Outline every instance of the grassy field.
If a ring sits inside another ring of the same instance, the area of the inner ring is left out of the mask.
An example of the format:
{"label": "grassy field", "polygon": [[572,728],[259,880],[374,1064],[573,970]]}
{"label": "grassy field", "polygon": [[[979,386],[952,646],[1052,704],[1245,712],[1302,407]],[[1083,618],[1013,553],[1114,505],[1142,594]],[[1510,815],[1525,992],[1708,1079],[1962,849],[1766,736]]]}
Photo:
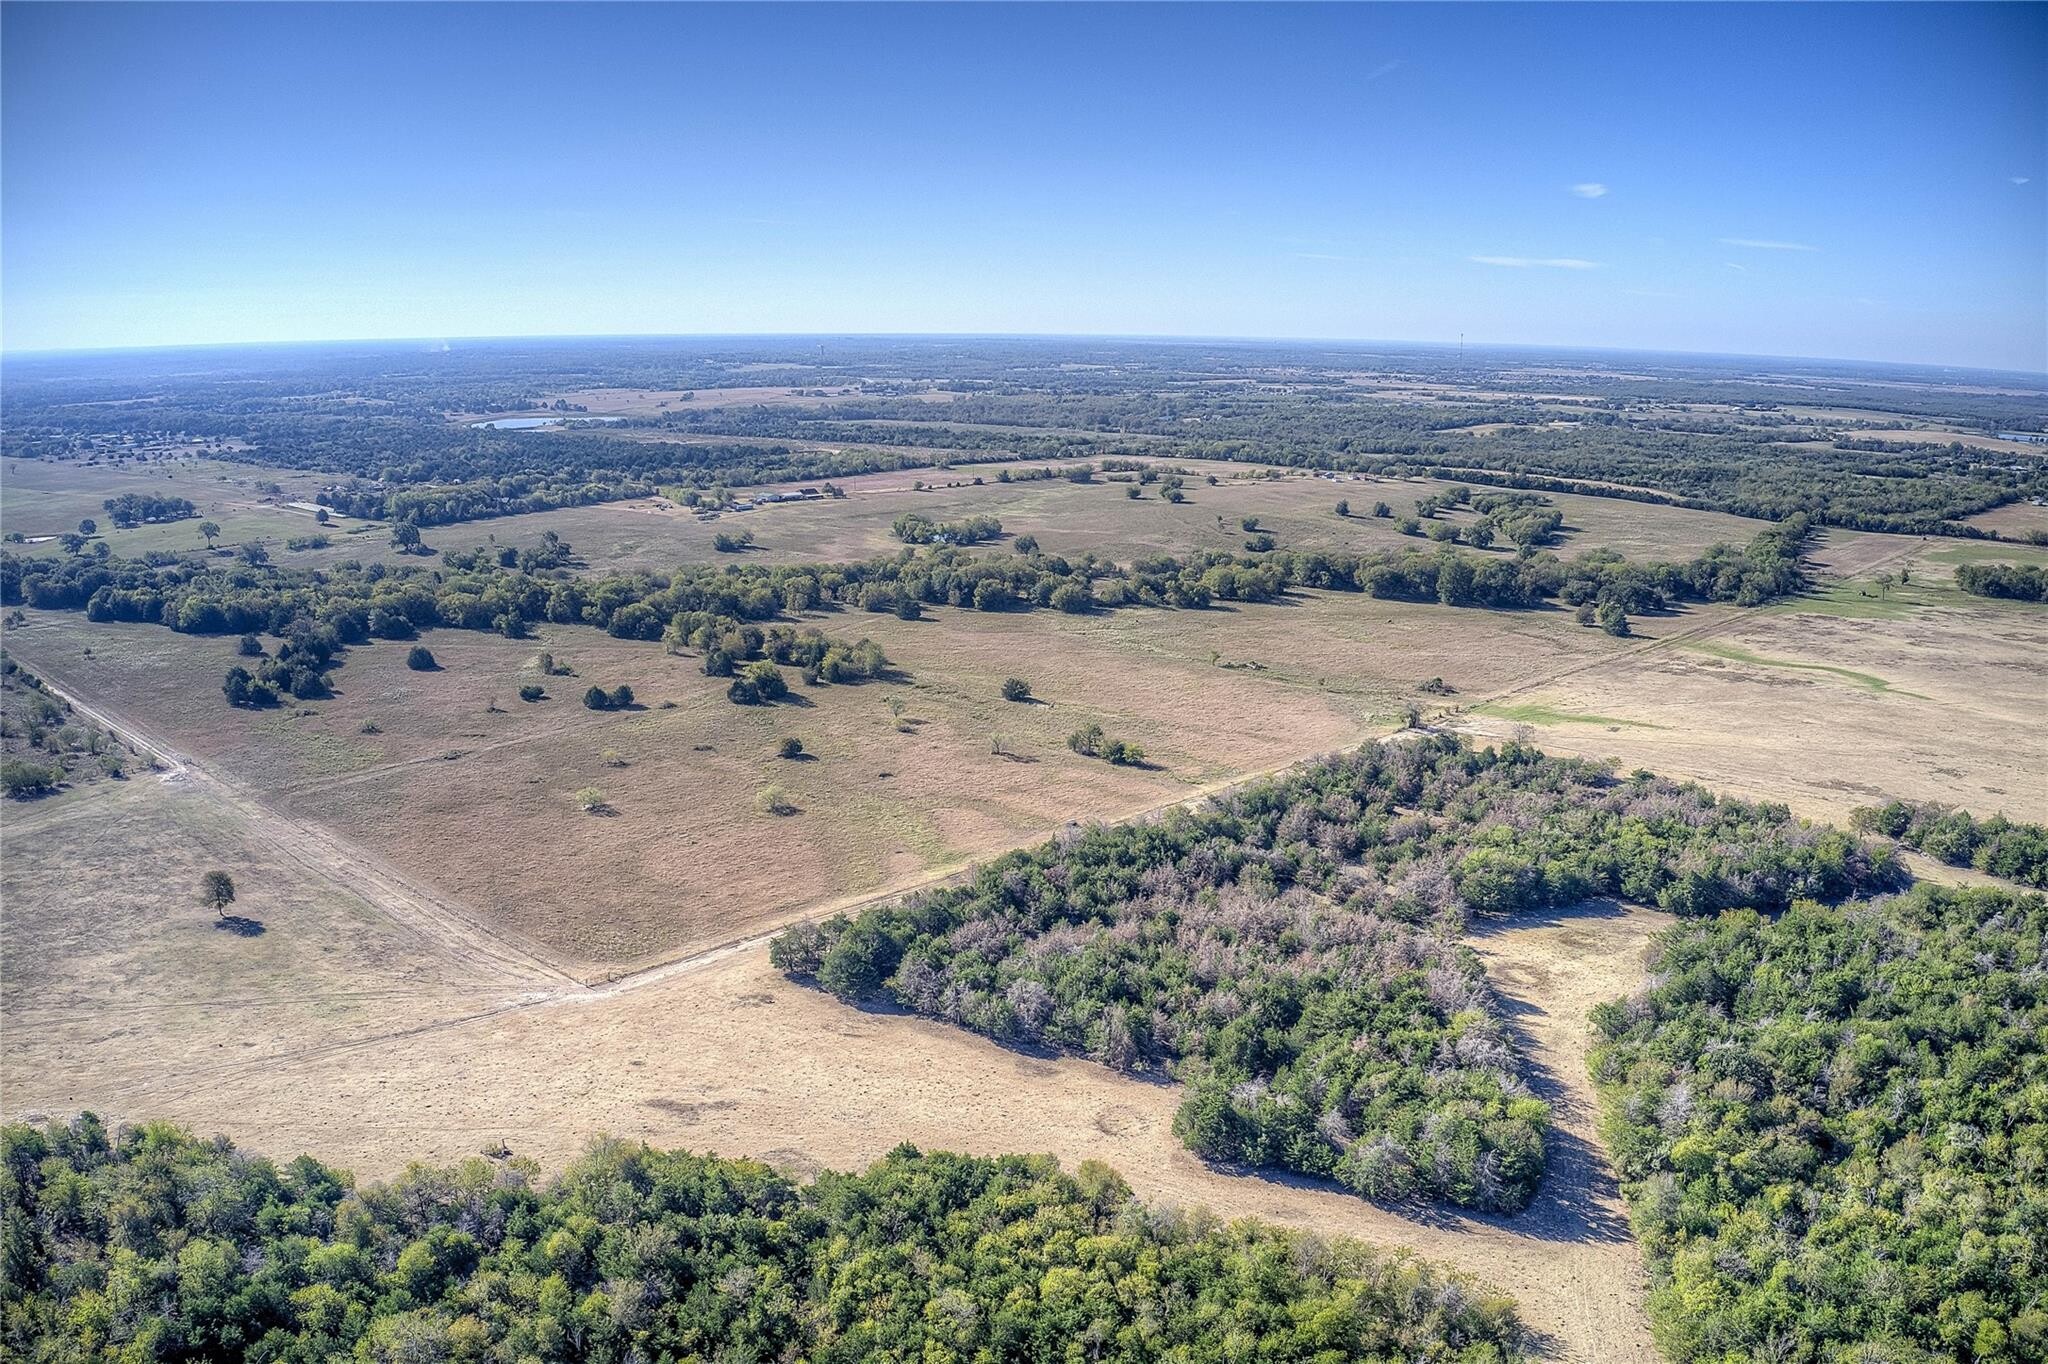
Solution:
{"label": "grassy field", "polygon": [[[118,557],[139,557],[151,551],[187,552],[208,547],[198,527],[209,519],[220,527],[217,545],[226,550],[251,541],[264,544],[278,562],[312,562],[349,557],[369,558],[389,551],[386,526],[331,514],[331,526],[317,525],[311,505],[325,477],[207,458],[179,457],[160,462],[115,465],[18,459],[0,460],[0,530],[22,533],[32,543],[9,545],[14,552],[55,555],[65,553],[54,537],[76,530],[81,519],[94,519],[102,539]],[[124,492],[186,498],[197,506],[198,517],[125,529],[115,528],[101,503]],[[334,546],[326,552],[292,553],[284,548],[289,539],[327,534]]]}
{"label": "grassy field", "polygon": [[[533,642],[451,630],[429,635],[440,670],[408,671],[402,644],[351,649],[332,699],[265,713],[233,710],[218,691],[234,642],[37,612],[9,637],[10,648],[54,681],[119,703],[140,725],[292,814],[384,851],[401,867],[584,967],[627,964],[728,937],[817,901],[861,893],[1038,835],[1068,819],[1115,818],[1389,728],[1428,676],[1465,690],[1497,688],[1534,660],[1565,666],[1613,647],[1557,611],[1503,616],[1329,594],[1286,605],[1203,612],[1127,611],[1094,617],[943,612],[919,623],[863,614],[819,621],[833,632],[872,634],[904,672],[903,681],[801,690],[800,705],[735,707],[694,660],[578,627],[552,627]],[[1069,752],[1065,736],[1091,721],[1146,748],[1147,767],[1116,767]],[[577,700],[587,685],[631,684],[641,704],[631,713],[591,713]],[[545,648],[576,675],[546,680],[550,700],[525,704],[516,695]],[[1027,677],[1038,700],[1021,706],[999,699],[1003,677]],[[778,785],[799,813],[763,814],[759,794]],[[585,786],[602,790],[610,813],[584,815],[575,798]],[[806,760],[781,760],[775,748],[788,735],[804,739]]]}

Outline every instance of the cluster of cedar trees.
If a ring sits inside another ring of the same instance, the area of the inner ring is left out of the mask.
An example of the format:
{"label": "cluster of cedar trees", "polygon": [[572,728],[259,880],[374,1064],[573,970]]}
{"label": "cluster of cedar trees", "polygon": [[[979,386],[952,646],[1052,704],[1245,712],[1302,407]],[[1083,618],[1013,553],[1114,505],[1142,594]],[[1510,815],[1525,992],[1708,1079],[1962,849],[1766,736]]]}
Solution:
{"label": "cluster of cedar trees", "polygon": [[109,1360],[451,1361],[811,1360],[831,1364],[880,1360],[1220,1364],[1253,1356],[1270,1364],[1518,1364],[1528,1353],[1512,1304],[1459,1275],[1354,1242],[1139,1204],[1112,1169],[1090,1162],[1069,1175],[1045,1156],[966,1157],[899,1148],[865,1171],[798,1183],[763,1164],[601,1140],[550,1184],[520,1159],[412,1168],[389,1185],[365,1185],[304,1155],[282,1166],[159,1123],[109,1133],[90,1115],[68,1124],[0,1128],[0,1355],[45,1364]]}
{"label": "cluster of cedar trees", "polygon": [[1215,1160],[1333,1178],[1374,1199],[1425,1196],[1493,1210],[1523,1207],[1542,1177],[1547,1106],[1529,1091],[1514,1044],[1474,956],[1457,941],[1470,913],[1511,914],[1616,893],[1694,915],[1753,905],[1780,909],[1802,895],[1831,900],[1895,884],[1900,874],[1890,851],[1794,820],[1782,806],[1744,804],[1646,776],[1617,779],[1606,766],[1546,757],[1520,745],[1476,750],[1448,737],[1416,737],[1312,764],[1198,809],[1122,826],[1091,828],[986,864],[969,884],[788,931],[771,948],[776,965],[849,1001],[880,999],[1016,1044],[1082,1053],[1123,1070],[1167,1072],[1187,1084],[1175,1128],[1190,1147]]}

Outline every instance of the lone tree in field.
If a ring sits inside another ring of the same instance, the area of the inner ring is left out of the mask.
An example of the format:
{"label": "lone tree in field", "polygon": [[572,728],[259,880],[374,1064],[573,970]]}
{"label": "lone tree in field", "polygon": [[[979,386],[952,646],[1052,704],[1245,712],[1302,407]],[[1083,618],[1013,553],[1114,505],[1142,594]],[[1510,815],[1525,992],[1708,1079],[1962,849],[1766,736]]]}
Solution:
{"label": "lone tree in field", "polygon": [[782,739],[778,749],[780,757],[787,760],[794,760],[802,757],[805,751],[803,741],[793,736]]}
{"label": "lone tree in field", "polygon": [[1012,677],[1005,680],[1001,686],[1001,695],[1007,702],[1023,702],[1031,699],[1032,691],[1030,684],[1022,678]]}
{"label": "lone tree in field", "polygon": [[209,548],[213,546],[214,542],[222,533],[221,527],[215,522],[211,520],[203,520],[198,528],[199,531],[206,540]]}
{"label": "lone tree in field", "polygon": [[435,670],[438,666],[434,657],[429,649],[422,645],[415,645],[408,652],[405,663],[410,670],[427,671]]}
{"label": "lone tree in field", "polygon": [[1334,510],[1336,515],[1340,518],[1347,518],[1350,514],[1350,506],[1347,500],[1341,499],[1336,502]]}
{"label": "lone tree in field", "polygon": [[207,872],[202,879],[201,888],[202,899],[216,910],[217,916],[225,917],[226,908],[236,901],[236,888],[230,875],[226,871],[215,869]]}

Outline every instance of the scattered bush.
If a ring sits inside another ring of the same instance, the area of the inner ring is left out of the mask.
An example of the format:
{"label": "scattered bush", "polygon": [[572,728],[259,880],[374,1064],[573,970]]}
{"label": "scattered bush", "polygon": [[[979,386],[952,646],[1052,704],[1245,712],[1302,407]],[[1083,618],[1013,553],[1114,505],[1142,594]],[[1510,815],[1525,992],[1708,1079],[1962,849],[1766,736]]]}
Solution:
{"label": "scattered bush", "polygon": [[1010,676],[1001,685],[1001,694],[1003,699],[1010,702],[1024,702],[1032,699],[1032,688],[1028,682],[1020,678]]}
{"label": "scattered bush", "polygon": [[408,651],[406,658],[406,665],[410,670],[421,671],[437,670],[438,665],[431,651],[423,645],[414,645]]}

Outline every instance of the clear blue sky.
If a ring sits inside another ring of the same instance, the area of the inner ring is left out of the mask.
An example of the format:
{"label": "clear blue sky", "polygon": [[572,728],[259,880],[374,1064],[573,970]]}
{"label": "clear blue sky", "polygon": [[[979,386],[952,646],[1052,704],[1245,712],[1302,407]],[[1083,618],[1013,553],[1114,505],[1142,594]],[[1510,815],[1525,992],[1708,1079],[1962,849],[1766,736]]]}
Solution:
{"label": "clear blue sky", "polygon": [[5,5],[0,290],[7,349],[306,339],[596,333],[915,332],[1178,334],[1521,342],[1872,358],[2048,370],[2048,12],[2044,5],[995,7],[51,5]]}

